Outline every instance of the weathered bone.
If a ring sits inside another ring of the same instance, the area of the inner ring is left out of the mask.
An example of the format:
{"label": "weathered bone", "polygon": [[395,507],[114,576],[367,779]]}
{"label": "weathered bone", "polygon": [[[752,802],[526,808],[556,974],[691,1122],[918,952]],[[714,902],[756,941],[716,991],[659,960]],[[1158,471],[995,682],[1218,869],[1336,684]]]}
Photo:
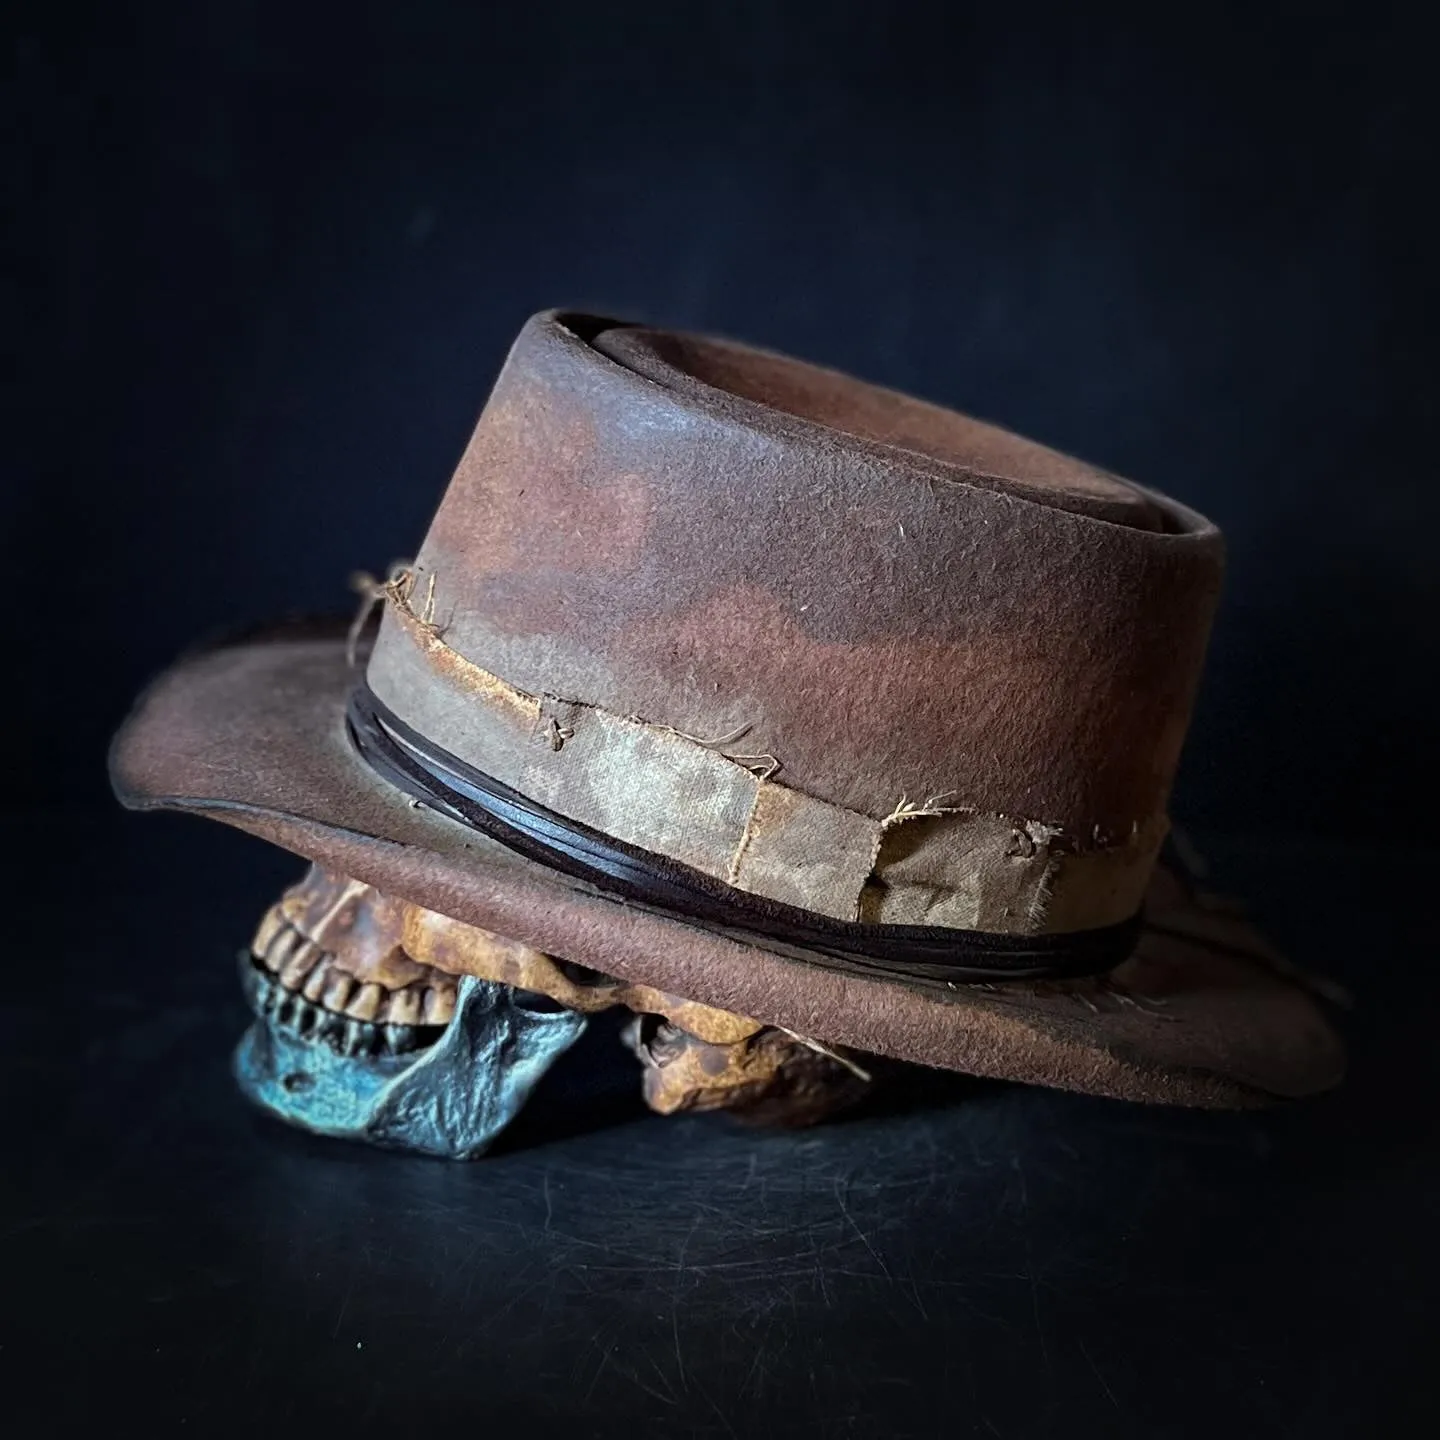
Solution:
{"label": "weathered bone", "polygon": [[[420,1080],[434,1088],[441,1077],[435,1050],[450,1040],[460,1009],[467,1009],[463,1029],[474,1030],[478,1014],[493,1028],[547,1038],[518,1069],[514,1050],[497,1049],[489,1072],[477,1071],[475,1056],[485,1052],[484,1038],[444,1050],[448,1062],[465,1056],[465,1084],[515,1103],[459,1106],[454,1093],[460,1075],[444,1076],[448,1110],[504,1124],[544,1069],[578,1035],[586,1015],[621,1005],[638,1013],[627,1042],[644,1064],[644,1098],[659,1113],[724,1109],[751,1120],[788,1125],[811,1124],[864,1094],[869,1077],[851,1059],[751,1019],[566,963],[534,949],[314,867],[264,915],[243,968],[257,1021],[237,1056],[237,1071],[248,1094],[281,1117],[311,1128],[441,1153],[478,1153],[495,1133],[399,1136],[392,1123],[382,1136],[374,1111],[378,1087],[425,1060]],[[525,995],[543,995],[563,1009],[529,1007]],[[570,1017],[537,1026],[531,1017],[540,1012]],[[525,1071],[524,1095],[506,1070]],[[471,982],[484,982],[483,1002],[474,998]]]}
{"label": "weathered bone", "polygon": [[625,1029],[625,1041],[644,1067],[644,1096],[649,1107],[662,1114],[723,1109],[749,1122],[794,1128],[813,1124],[858,1101],[870,1088],[870,1074],[848,1058],[811,1046],[781,1030],[769,1027],[729,1044],[707,1043],[657,1015],[637,1015]]}

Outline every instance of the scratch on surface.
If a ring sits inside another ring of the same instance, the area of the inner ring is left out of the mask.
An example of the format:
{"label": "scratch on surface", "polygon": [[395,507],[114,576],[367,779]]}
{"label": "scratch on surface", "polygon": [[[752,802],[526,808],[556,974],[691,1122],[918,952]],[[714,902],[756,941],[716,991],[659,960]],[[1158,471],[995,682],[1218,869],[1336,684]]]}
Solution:
{"label": "scratch on surface", "polygon": [[[617,1347],[617,1343],[612,1342],[602,1353],[598,1364],[585,1393],[583,1404],[588,1404],[600,1379]],[[592,1345],[599,1337],[599,1331],[592,1339]]]}
{"label": "scratch on surface", "polygon": [[1043,1362],[1048,1374],[1051,1369],[1050,1359],[1045,1331],[1041,1314],[1038,1281],[1034,1271],[1033,1262],[1027,1261],[1025,1274],[1029,1282],[1034,1322]]}
{"label": "scratch on surface", "polygon": [[352,1272],[332,1330],[332,1339],[337,1338],[354,1290],[354,1276]]}
{"label": "scratch on surface", "polygon": [[867,1234],[858,1224],[849,1208],[844,1192],[845,1182],[837,1176],[835,1184],[835,1195],[841,1214],[872,1257],[888,1281],[894,1284],[894,1279],[886,1263],[875,1248]]}
{"label": "scratch on surface", "polygon": [[[822,1298],[827,1309],[832,1309],[833,1305],[826,1279],[826,1270],[823,1258],[818,1249],[812,1250],[812,1261],[813,1267],[811,1274],[817,1282]],[[798,1318],[799,1310],[797,1293],[792,1291],[792,1306]]]}
{"label": "scratch on surface", "polygon": [[[742,1397],[749,1391],[752,1382],[759,1372],[759,1378],[756,1384],[756,1396],[762,1390],[766,1372],[764,1361],[766,1350],[766,1343],[757,1343],[752,1346],[752,1356],[750,1365],[735,1392],[737,1396]],[[738,1328],[732,1327],[738,1338],[745,1338],[739,1336]],[[768,1332],[765,1338],[768,1343]]]}
{"label": "scratch on surface", "polygon": [[726,1431],[734,1440],[738,1440],[738,1436],[729,1418],[696,1377],[695,1384],[701,1395],[724,1426]]}
{"label": "scratch on surface", "polygon": [[678,1298],[672,1298],[671,1316],[673,1344],[677,1367],[677,1374],[681,1389],[686,1390],[688,1386],[681,1345],[678,1322]]}
{"label": "scratch on surface", "polygon": [[677,1377],[682,1391],[688,1389],[688,1383],[679,1330],[680,1286],[686,1270],[686,1258],[690,1244],[699,1229],[702,1217],[698,1213],[690,1229],[681,1245],[675,1268],[675,1279],[671,1295],[671,1321],[673,1345],[677,1368]]}
{"label": "scratch on surface", "polygon": [[1093,1371],[1101,1387],[1113,1406],[1119,1411],[1121,1407],[1105,1377],[1086,1347],[1083,1339],[1079,1339],[1079,1348]]}
{"label": "scratch on surface", "polygon": [[647,1384],[636,1373],[628,1372],[628,1377],[641,1389],[655,1398],[669,1405],[679,1405],[679,1400],[674,1394],[667,1377],[656,1362],[653,1356],[647,1353],[644,1358],[654,1372],[658,1380],[666,1388],[663,1392]]}
{"label": "scratch on surface", "polygon": [[757,1176],[757,1155],[753,1150],[750,1154],[746,1173],[740,1188],[742,1194],[747,1191]]}

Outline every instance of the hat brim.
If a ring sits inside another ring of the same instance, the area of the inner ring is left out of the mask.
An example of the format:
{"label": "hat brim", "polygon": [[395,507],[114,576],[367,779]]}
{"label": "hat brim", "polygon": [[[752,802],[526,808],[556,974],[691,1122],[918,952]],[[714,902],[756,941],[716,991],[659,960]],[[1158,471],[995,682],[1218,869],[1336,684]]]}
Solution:
{"label": "hat brim", "polygon": [[961,1072],[1129,1099],[1218,1107],[1306,1095],[1333,1086],[1344,1072],[1343,1046],[1311,992],[1276,964],[1248,924],[1202,905],[1174,882],[1157,884],[1137,953],[1103,982],[964,986],[943,993],[836,971],[647,911],[582,886],[426,808],[379,779],[354,751],[344,727],[345,704],[356,678],[339,632],[276,632],[181,661],[149,689],[117,737],[111,753],[111,782],[129,808],[189,811],[229,823],[375,888],[607,973],[795,1031],[816,1040]]}

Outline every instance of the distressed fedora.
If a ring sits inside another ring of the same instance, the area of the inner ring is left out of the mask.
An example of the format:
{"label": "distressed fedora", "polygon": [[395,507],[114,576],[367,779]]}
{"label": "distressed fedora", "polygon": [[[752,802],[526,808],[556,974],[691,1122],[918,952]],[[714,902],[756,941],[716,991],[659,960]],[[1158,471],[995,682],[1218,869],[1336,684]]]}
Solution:
{"label": "distressed fedora", "polygon": [[1310,980],[1276,956],[1246,921],[1160,861],[1169,792],[1199,679],[1224,562],[1218,529],[1180,503],[994,427],[834,372],[730,342],[558,312],[534,316],[517,339],[417,556],[375,587],[378,628],[267,633],[183,659],[143,696],[112,748],[112,782],[125,805],[209,814],[394,896],[575,963],[835,1045],[961,1071],[1132,1099],[1219,1106],[1301,1096],[1337,1083],[1344,1054]]}

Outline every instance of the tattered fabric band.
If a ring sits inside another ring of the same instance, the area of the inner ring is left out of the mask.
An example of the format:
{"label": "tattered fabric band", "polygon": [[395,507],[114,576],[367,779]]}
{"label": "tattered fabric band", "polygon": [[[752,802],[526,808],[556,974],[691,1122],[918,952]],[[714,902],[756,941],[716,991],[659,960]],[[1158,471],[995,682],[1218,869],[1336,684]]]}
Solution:
{"label": "tattered fabric band", "polygon": [[385,779],[426,804],[530,859],[617,897],[710,929],[809,953],[839,968],[913,982],[943,984],[1073,978],[1107,971],[1128,957],[1139,935],[1140,915],[1102,928],[1055,934],[1019,935],[934,926],[846,922],[739,890],[688,866],[615,839],[553,811],[434,746],[399,719],[362,682],[352,695],[346,720],[358,753]]}
{"label": "tattered fabric band", "polygon": [[909,800],[900,788],[884,817],[793,786],[782,762],[731,704],[707,714],[701,733],[687,733],[661,720],[619,711],[555,686],[521,687],[454,648],[436,617],[436,580],[404,569],[369,593],[389,605],[366,670],[366,682],[376,697],[432,747],[588,831],[702,874],[726,888],[841,922],[1025,935],[1092,931],[1119,924],[1140,908],[1166,824],[1163,812],[1140,818],[1122,834],[985,811],[967,803],[965,775],[936,774],[933,788]]}

